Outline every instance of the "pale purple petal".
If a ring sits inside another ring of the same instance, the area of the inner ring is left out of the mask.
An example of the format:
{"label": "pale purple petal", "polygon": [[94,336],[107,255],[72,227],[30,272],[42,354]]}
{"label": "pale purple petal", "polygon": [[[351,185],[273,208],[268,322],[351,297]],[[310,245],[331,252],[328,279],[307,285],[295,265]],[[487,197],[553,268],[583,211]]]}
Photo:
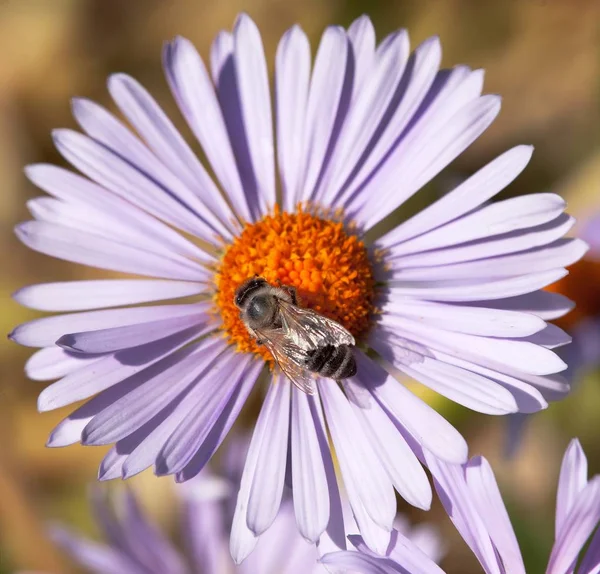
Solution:
{"label": "pale purple petal", "polygon": [[355,168],[372,139],[380,128],[394,96],[408,60],[410,48],[407,31],[402,30],[391,35],[379,45],[372,68],[366,71],[363,85],[357,85],[355,79],[356,91],[341,130],[338,144],[333,152],[327,173],[321,181],[320,188],[316,191],[315,199],[327,204],[331,201]]}
{"label": "pale purple petal", "polygon": [[254,360],[247,368],[244,377],[234,391],[229,402],[222,411],[210,432],[194,456],[182,471],[176,474],[176,482],[182,482],[188,480],[200,472],[210,460],[223,441],[235,422],[247,399],[254,387],[263,365],[260,361]]}
{"label": "pale purple petal", "polygon": [[301,535],[314,544],[327,527],[330,514],[330,506],[328,486],[324,463],[321,454],[317,432],[309,404],[312,399],[306,394],[294,387],[292,391],[291,426],[290,433],[291,441],[293,500],[296,519]]}
{"label": "pale purple petal", "polygon": [[145,565],[150,571],[154,570],[171,574],[185,574],[187,569],[180,555],[171,544],[155,526],[143,514],[135,497],[128,489],[122,493],[122,499],[117,502],[118,507],[123,508],[122,530],[130,556],[136,556],[140,563]]}
{"label": "pale purple petal", "polygon": [[391,482],[363,431],[349,402],[340,389],[329,381],[320,380],[318,384],[328,426],[349,498],[352,506],[362,505],[373,521],[383,529],[391,530],[392,524],[396,511],[394,492]]}
{"label": "pale purple petal", "polygon": [[170,256],[130,246],[121,242],[109,240],[97,235],[42,221],[31,221],[18,225],[15,229],[16,236],[30,248],[41,253],[69,261],[103,269],[169,279],[197,281],[206,281],[210,276],[208,271],[200,265],[189,260],[183,262],[174,255]]}
{"label": "pale purple petal", "polygon": [[195,213],[169,194],[158,184],[132,164],[94,140],[82,134],[70,130],[62,129],[53,131],[54,142],[59,152],[75,167],[94,181],[105,187],[117,195],[133,200],[150,213],[170,224],[192,234],[196,233],[199,221]]}
{"label": "pale purple petal", "polygon": [[392,330],[397,329],[401,331],[405,337],[430,348],[434,348],[461,358],[485,365],[487,361],[494,363],[501,363],[510,368],[518,369],[526,373],[537,375],[546,375],[564,370],[567,366],[557,355],[550,350],[523,340],[490,338],[454,332],[447,332],[434,328],[412,319],[389,315],[382,317],[381,323],[387,326]]}
{"label": "pale purple petal", "polygon": [[[548,223],[561,215],[566,205],[563,199],[557,195],[548,193],[546,194],[532,194],[493,203],[475,210],[453,221],[394,247],[392,251],[394,257],[440,248],[499,235],[523,229],[527,229]],[[451,195],[457,191],[448,193],[447,197]]]}
{"label": "pale purple petal", "polygon": [[234,30],[234,49],[233,56],[238,84],[240,106],[244,123],[246,137],[248,141],[248,148],[258,188],[258,198],[264,213],[271,210],[275,203],[275,179],[273,129],[268,72],[260,33],[256,25],[248,15],[242,13],[237,19]]}
{"label": "pale purple petal", "polygon": [[[266,433],[268,418],[278,395],[275,386],[282,384],[282,377],[272,380],[255,425],[248,451],[241,480],[232,524],[230,542],[230,553],[235,563],[240,564],[253,550],[257,544],[258,538],[247,525],[248,504],[250,495],[263,441],[269,439]],[[289,384],[286,380],[283,384]]]}
{"label": "pale purple petal", "polygon": [[57,340],[56,344],[61,347],[78,352],[104,354],[147,344],[155,341],[181,332],[196,325],[206,319],[204,313],[193,313],[185,316],[163,319],[155,321],[148,321],[143,323],[93,331],[64,335]]}
{"label": "pale purple petal", "polygon": [[433,475],[435,488],[448,515],[463,538],[482,565],[486,574],[503,574],[503,570],[500,565],[485,524],[473,500],[467,485],[463,466],[446,463],[426,452],[425,454],[428,467]]}
{"label": "pale purple petal", "polygon": [[[477,240],[454,246],[444,246],[427,251],[406,255],[401,255],[400,250],[404,244],[390,248],[389,257],[390,276],[402,280],[402,273],[405,268],[420,267],[433,267],[439,265],[446,265],[495,257],[515,252],[519,252],[549,244],[561,238],[573,227],[574,219],[563,213],[550,222],[538,226],[505,233],[501,235],[491,235]],[[440,230],[440,234],[444,235],[443,242],[450,244],[453,240],[450,236],[445,234],[445,227]]]}
{"label": "pale purple petal", "polygon": [[525,573],[525,568],[518,544],[492,470],[487,460],[481,457],[473,457],[465,467],[466,482],[473,502],[484,522],[490,537],[502,561],[504,568],[514,574]]}
{"label": "pale purple petal", "polygon": [[352,44],[354,55],[354,75],[355,79],[354,86],[355,91],[362,86],[365,76],[369,70],[375,56],[375,48],[376,40],[374,27],[369,17],[364,14],[352,22],[347,32],[349,38]]}
{"label": "pale purple petal", "polygon": [[598,574],[600,571],[600,530],[597,529],[591,540],[587,550],[581,562],[578,570],[580,574]]}
{"label": "pale purple petal", "polygon": [[35,352],[28,360],[25,365],[25,372],[30,379],[42,381],[56,379],[64,376],[102,358],[101,356],[83,354],[71,352],[56,346],[49,346],[41,349]]}
{"label": "pale purple petal", "polygon": [[541,381],[546,381],[551,384],[550,377],[536,377],[516,372],[510,375],[493,368],[488,368],[480,364],[464,360],[454,356],[434,350],[432,353],[435,357],[449,364],[458,366],[474,373],[479,373],[491,381],[506,388],[512,395],[518,406],[519,412],[536,412],[547,407],[548,405],[544,396],[537,387]]}
{"label": "pale purple petal", "polygon": [[94,280],[62,282],[39,284],[22,288],[13,295],[14,299],[21,304],[31,308],[46,311],[75,311],[137,304],[197,295],[206,290],[206,284],[200,283],[177,281],[153,280],[109,280]]}
{"label": "pale purple petal", "polygon": [[203,239],[211,241],[218,234],[230,240],[232,236],[227,228],[199,198],[191,189],[169,170],[162,163],[128,128],[105,109],[95,103],[85,99],[75,98],[72,102],[73,114],[85,133],[115,153],[149,177],[163,189],[165,194],[173,198],[196,216],[196,234]]}
{"label": "pale purple petal", "polygon": [[366,406],[359,406],[352,398],[352,388],[356,386],[367,386],[368,382],[363,381],[371,372],[366,363],[371,361],[362,355],[357,355],[357,361],[358,373],[356,377],[356,382],[348,381],[345,386],[348,395],[357,418],[363,423],[365,431],[374,447],[380,461],[385,468],[396,489],[408,503],[428,511],[431,504],[432,494],[428,479],[419,461],[398,430],[377,401],[372,398]]}
{"label": "pale purple petal", "polygon": [[437,36],[427,40],[417,47],[405,72],[406,80],[402,80],[406,86],[401,99],[379,138],[371,145],[370,153],[355,175],[351,184],[346,190],[343,197],[353,195],[357,190],[379,165],[386,161],[397,139],[403,134],[430,88],[438,71],[441,59],[441,47]]}
{"label": "pale purple petal", "polygon": [[518,410],[517,402],[511,393],[492,379],[459,367],[428,357],[424,357],[423,362],[404,365],[400,368],[404,373],[453,401],[479,412],[494,415],[508,414]]}
{"label": "pale purple petal", "polygon": [[[77,174],[56,166],[44,164],[28,165],[25,169],[26,175],[34,184],[53,196],[69,204],[85,206],[102,214],[102,218],[110,220],[112,226],[117,228],[119,235],[133,242],[135,246],[142,248],[152,247],[152,251],[167,254],[180,254],[203,261],[209,260],[206,253],[169,226],[148,214],[144,196],[130,195],[121,197]],[[114,239],[113,235],[109,235],[108,239]]]}
{"label": "pale purple petal", "polygon": [[551,554],[546,572],[548,574],[561,574],[566,573],[578,556],[587,540],[597,526],[600,521],[600,476],[595,476],[587,484],[579,493],[573,503],[567,516],[562,525]]}
{"label": "pale purple petal", "polygon": [[[395,149],[383,166],[368,182],[368,189],[377,190],[378,202],[369,201],[367,188],[357,195],[357,199],[346,203],[349,215],[367,228],[374,225],[414,193],[470,145],[494,120],[500,109],[500,100],[495,96],[486,95],[466,104],[446,121],[425,121],[429,112],[435,116],[435,104],[420,118],[420,122]],[[439,107],[444,120],[454,111],[452,105],[447,102]],[[447,99],[462,102],[464,97],[459,87],[451,92]]]}
{"label": "pale purple petal", "polygon": [[23,345],[37,347],[46,347],[52,345],[63,335],[78,332],[85,328],[87,331],[91,331],[144,323],[167,318],[183,317],[192,314],[203,314],[207,307],[206,302],[180,305],[170,305],[94,311],[52,316],[33,320],[16,327],[10,335],[13,340]]}
{"label": "pale purple petal", "polygon": [[581,445],[577,439],[573,439],[566,450],[562,462],[558,484],[556,507],[555,530],[555,538],[558,539],[565,524],[572,508],[579,494],[587,484],[587,476],[588,470],[587,459]]}
{"label": "pale purple petal", "polygon": [[458,279],[431,281],[392,281],[389,287],[392,294],[440,301],[459,302],[501,299],[529,293],[547,286],[557,281],[566,275],[567,271],[563,269],[555,269],[548,271],[501,279]]}
{"label": "pale purple petal", "polygon": [[466,462],[468,454],[467,444],[458,431],[439,414],[407,389],[403,384],[396,380],[371,360],[369,368],[372,374],[371,380],[378,382],[369,389],[375,395],[396,419],[398,423],[408,431],[415,439],[417,443],[430,450],[438,456],[451,462],[462,463]]}
{"label": "pale purple petal", "polygon": [[95,417],[91,423],[86,427],[82,437],[85,444],[94,445],[113,443],[127,436],[147,422],[173,401],[179,398],[180,394],[186,395],[186,389],[195,383],[212,362],[225,350],[224,342],[216,338],[210,338],[175,352],[141,372],[125,380],[118,387],[126,385],[127,391]]}
{"label": "pale purple petal", "polygon": [[232,34],[221,32],[215,40],[211,49],[211,64],[214,82],[216,86],[217,94],[229,140],[243,189],[243,198],[251,215],[250,221],[256,221],[264,215],[263,209],[265,201],[262,186],[263,182],[257,179],[265,174],[261,170],[259,174],[255,168],[253,156],[255,152],[250,149],[251,142],[250,138],[254,138],[255,133],[247,133],[242,100],[242,90],[236,67],[236,42]]}
{"label": "pale purple petal", "polygon": [[345,31],[339,27],[328,27],[324,32],[316,55],[310,83],[306,114],[303,151],[300,157],[302,169],[302,193],[298,199],[305,201],[311,198],[327,157],[327,151],[332,138],[336,119],[343,105],[344,92],[350,91],[346,85],[349,50],[349,42]]}
{"label": "pale purple petal", "polygon": [[266,574],[310,574],[317,563],[317,548],[302,538],[298,533],[294,518],[294,512],[291,504],[288,500],[282,504],[274,523],[261,537],[255,550],[237,569],[238,574],[253,574],[257,573]]}
{"label": "pale purple petal", "polygon": [[193,562],[194,572],[206,572],[210,574],[216,574],[222,570],[228,558],[224,544],[224,528],[222,507],[220,501],[196,499],[193,495],[188,494],[185,498],[183,512],[184,538]]}
{"label": "pale purple petal", "polygon": [[[526,313],[530,313],[535,315],[546,321],[556,319],[563,316],[573,309],[576,304],[561,294],[542,290],[535,292],[497,300],[481,301],[477,304],[489,308],[511,310]],[[463,307],[467,307],[468,303],[458,303]]]}
{"label": "pale purple petal", "polygon": [[546,327],[545,321],[534,315],[515,311],[499,309],[493,309],[477,306],[464,306],[418,300],[400,297],[395,297],[381,307],[384,313],[388,312],[421,320],[432,326],[447,330],[476,335],[499,337],[523,337],[538,332]]}
{"label": "pale purple petal", "polygon": [[75,560],[90,571],[99,574],[123,574],[124,571],[130,574],[150,574],[144,567],[133,562],[126,556],[109,547],[98,544],[81,538],[60,527],[56,526],[52,528],[51,536],[55,543],[58,545]]}
{"label": "pale purple petal", "polygon": [[[394,530],[386,556],[389,562],[393,562],[400,572],[404,571],[417,574],[442,574],[443,572],[411,539]],[[371,554],[361,537],[356,535],[349,536],[350,541],[361,553]]]}
{"label": "pale purple petal", "polygon": [[252,358],[251,355],[234,356],[234,350],[228,349],[224,356],[220,357],[209,370],[206,376],[195,385],[186,396],[185,400],[192,408],[186,414],[181,416],[181,423],[166,442],[157,459],[155,470],[155,474],[170,474],[179,472],[188,464],[200,447],[213,427],[241,380],[247,375],[246,370]]}
{"label": "pale purple petal", "polygon": [[473,261],[439,266],[408,268],[400,271],[394,275],[394,280],[409,281],[456,280],[482,277],[486,278],[499,278],[545,272],[554,269],[571,265],[582,257],[587,250],[587,244],[577,239],[562,238],[555,241],[551,244],[517,253]]}
{"label": "pale purple petal", "polygon": [[277,515],[282,498],[285,475],[289,436],[289,430],[291,391],[291,385],[283,376],[272,383],[273,400],[269,404],[269,409],[265,414],[265,435],[268,439],[262,441],[258,455],[251,488],[249,493],[247,515],[246,521],[249,528],[258,536],[270,527]]}
{"label": "pale purple petal", "polygon": [[299,199],[299,190],[301,164],[298,160],[301,156],[303,142],[311,63],[310,44],[305,34],[298,26],[294,26],[283,35],[277,50],[275,71],[277,127],[277,151],[283,198],[283,206],[286,211],[294,210]]}
{"label": "pale purple petal", "polygon": [[502,190],[516,178],[523,170],[530,160],[533,150],[532,146],[518,146],[506,152],[495,159],[441,198],[412,217],[381,238],[378,242],[382,247],[390,247],[427,232],[467,213],[481,205]]}
{"label": "pale purple petal", "polygon": [[202,146],[204,152],[223,188],[232,199],[231,203],[243,218],[250,219],[250,211],[236,165],[223,114],[213,87],[203,62],[193,45],[186,39],[178,37],[169,44],[165,45],[163,53],[163,67],[174,98],[192,131]]}
{"label": "pale purple petal", "polygon": [[201,200],[209,208],[202,211],[205,217],[209,217],[208,211],[214,212],[220,221],[232,228],[233,213],[216,186],[194,153],[150,94],[134,79],[124,74],[115,74],[109,78],[108,87],[112,97],[122,112],[144,139],[148,145],[169,169],[181,179]]}
{"label": "pale purple petal", "polygon": [[38,398],[38,409],[42,411],[51,410],[88,397],[104,390],[134,374],[142,371],[150,365],[197,338],[211,329],[201,325],[169,337],[137,348],[127,349],[101,359],[71,373],[42,391]]}

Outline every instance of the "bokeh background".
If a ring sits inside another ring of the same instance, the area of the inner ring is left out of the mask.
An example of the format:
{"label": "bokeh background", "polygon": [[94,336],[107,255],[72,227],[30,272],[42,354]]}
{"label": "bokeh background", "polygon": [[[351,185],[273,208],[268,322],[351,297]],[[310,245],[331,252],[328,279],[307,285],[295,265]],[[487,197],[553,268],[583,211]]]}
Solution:
{"label": "bokeh background", "polygon": [[[527,170],[503,195],[553,190],[565,196],[571,212],[583,222],[600,209],[600,0],[42,0],[0,0],[0,330],[7,334],[14,325],[39,315],[16,305],[9,297],[18,287],[35,282],[103,277],[107,274],[55,260],[26,250],[12,235],[13,224],[28,218],[24,202],[38,193],[22,174],[23,165],[33,162],[63,162],[52,146],[50,131],[56,127],[75,127],[69,105],[70,96],[87,96],[113,109],[104,85],[107,74],[124,71],[137,77],[164,106],[171,117],[181,124],[160,69],[161,44],[179,33],[191,39],[206,58],[212,38],[223,28],[230,28],[238,11],[247,10],[261,29],[271,69],[278,37],[291,25],[299,22],[315,46],[325,25],[333,22],[346,26],[363,12],[372,16],[379,39],[398,27],[408,27],[413,45],[434,34],[441,36],[445,67],[460,63],[486,68],[486,92],[503,94],[503,112],[486,134],[398,216],[402,217],[518,142],[535,144],[537,150]],[[95,533],[86,501],[86,490],[106,449],[99,447],[45,448],[46,435],[72,408],[38,415],[35,401],[41,385],[24,379],[23,364],[31,352],[0,337],[0,574],[26,569],[58,573],[78,571],[49,541],[44,530],[48,521],[61,521],[94,537]],[[482,453],[493,462],[530,572],[542,572],[553,539],[554,501],[560,458],[570,438],[578,435],[590,460],[590,472],[600,472],[600,382],[594,368],[578,375],[572,396],[531,419],[520,450],[510,461],[505,458],[506,420],[476,414],[431,395],[426,395],[466,436],[473,454]],[[480,572],[480,568],[436,503],[430,513],[410,512],[412,520],[437,522],[450,545],[443,567],[452,573]],[[129,481],[157,520],[170,525],[174,511],[170,481],[145,473]],[[588,314],[600,309],[600,273],[591,261],[568,288]],[[563,326],[574,328],[574,319]]]}

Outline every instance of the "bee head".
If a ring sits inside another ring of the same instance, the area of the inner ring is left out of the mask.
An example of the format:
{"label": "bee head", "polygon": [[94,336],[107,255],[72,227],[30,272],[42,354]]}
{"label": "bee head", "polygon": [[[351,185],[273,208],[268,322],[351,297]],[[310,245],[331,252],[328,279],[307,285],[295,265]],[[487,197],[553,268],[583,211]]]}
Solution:
{"label": "bee head", "polygon": [[234,303],[238,308],[243,309],[253,293],[268,284],[265,279],[256,275],[250,278],[245,281],[236,289],[234,297]]}

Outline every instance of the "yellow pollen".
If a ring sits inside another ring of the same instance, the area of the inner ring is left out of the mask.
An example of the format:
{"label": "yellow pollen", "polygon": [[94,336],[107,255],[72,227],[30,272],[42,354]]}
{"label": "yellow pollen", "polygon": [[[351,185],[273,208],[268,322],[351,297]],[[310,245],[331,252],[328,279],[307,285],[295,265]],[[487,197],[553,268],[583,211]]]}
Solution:
{"label": "yellow pollen", "polygon": [[271,356],[264,346],[259,346],[249,334],[239,315],[239,310],[233,302],[235,290],[246,279],[257,274],[273,285],[287,285],[296,287],[300,305],[314,310],[340,323],[357,338],[368,330],[372,310],[375,283],[367,251],[362,241],[357,236],[347,233],[342,222],[325,219],[301,209],[295,213],[281,212],[276,208],[274,213],[253,224],[248,225],[227,249],[220,263],[216,276],[217,289],[215,302],[223,322],[222,330],[240,352],[253,352],[271,362]]}

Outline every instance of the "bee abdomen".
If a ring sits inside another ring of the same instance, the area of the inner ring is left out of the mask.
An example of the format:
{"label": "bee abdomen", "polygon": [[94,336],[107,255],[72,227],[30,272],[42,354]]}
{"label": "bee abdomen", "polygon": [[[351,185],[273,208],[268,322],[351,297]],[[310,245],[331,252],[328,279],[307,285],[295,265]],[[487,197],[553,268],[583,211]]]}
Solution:
{"label": "bee abdomen", "polygon": [[356,373],[356,361],[349,346],[345,345],[336,346],[330,345],[325,345],[310,352],[306,364],[308,369],[325,377],[332,378],[338,380],[353,377]]}

